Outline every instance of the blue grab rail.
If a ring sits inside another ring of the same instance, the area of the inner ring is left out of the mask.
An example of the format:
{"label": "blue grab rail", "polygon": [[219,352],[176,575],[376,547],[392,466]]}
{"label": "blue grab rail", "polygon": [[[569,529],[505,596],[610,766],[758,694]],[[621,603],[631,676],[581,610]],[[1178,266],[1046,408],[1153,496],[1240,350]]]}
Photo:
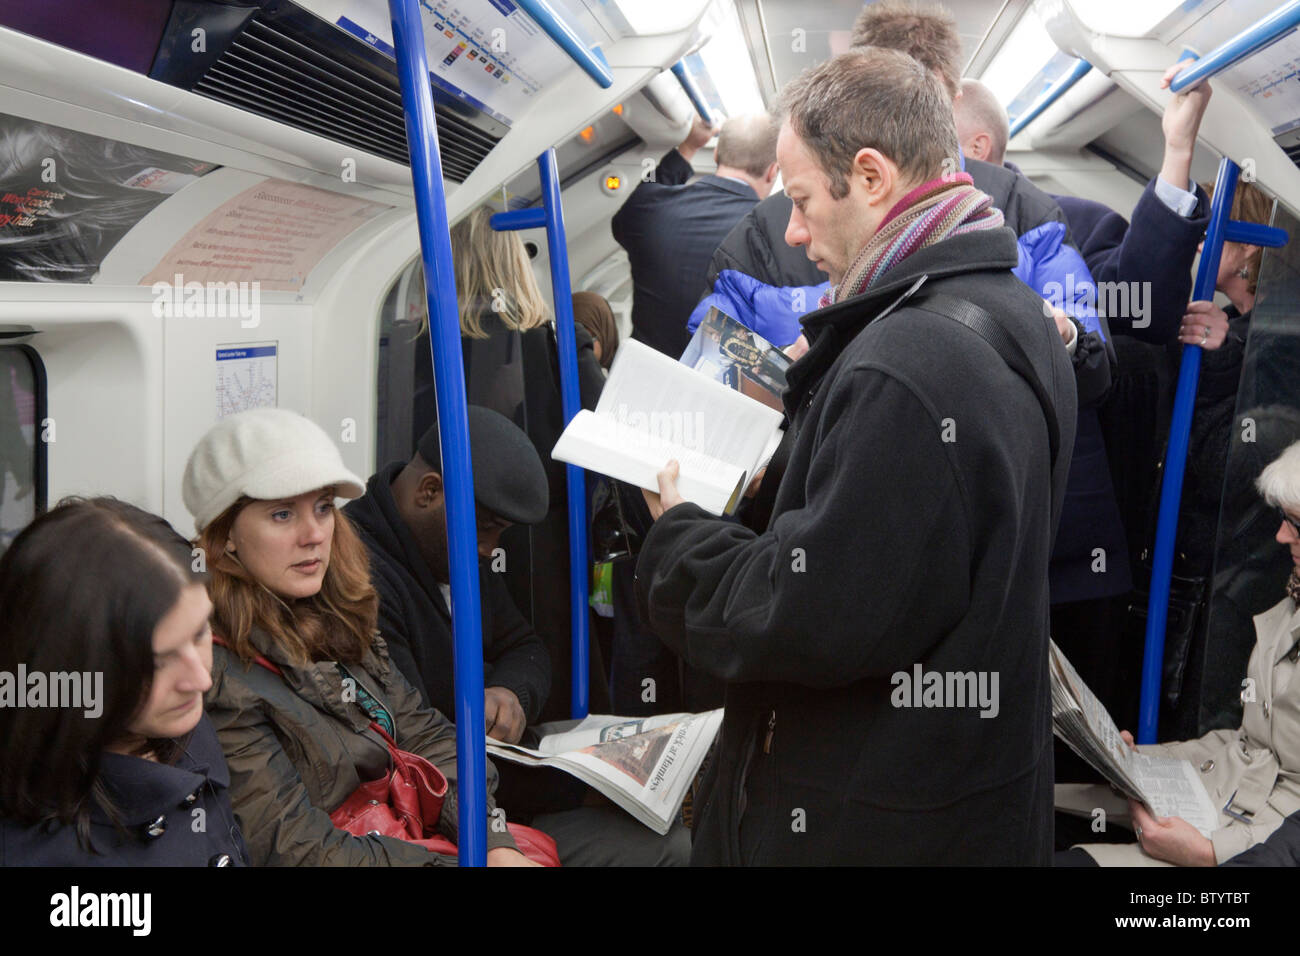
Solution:
{"label": "blue grab rail", "polygon": [[[1202,354],[1200,345],[1184,345],[1163,473],[1149,593],[1137,743],[1156,743],[1168,606],[1179,507]],[[1267,247],[1285,245],[1289,237],[1283,229],[1229,220],[1240,168],[1225,156],[1219,166],[1211,207],[1211,213],[1193,291],[1193,301],[1213,299],[1224,241],[1244,242]]]}
{"label": "blue grab rail", "polygon": [[1022,113],[1011,123],[1008,134],[1008,140],[1014,137],[1055,102],[1093,68],[1087,60],[1079,60],[1069,72],[1059,78]]}
{"label": "blue grab rail", "polygon": [[389,0],[396,58],[402,92],[430,321],[430,335],[444,479],[453,616],[459,822],[458,853],[460,866],[486,865],[486,766],[483,661],[476,526],[465,383],[452,253],[425,45],[417,0]]}
{"label": "blue grab rail", "polygon": [[[554,149],[549,149],[538,158],[544,206],[493,214],[490,221],[496,231],[546,227],[556,325],[563,417],[566,426],[581,409],[571,288],[559,178]],[[572,637],[571,664],[571,716],[579,719],[587,716],[589,709],[589,635],[588,604],[589,549],[587,525],[585,472],[570,463],[566,468],[568,511]]]}
{"label": "blue grab rail", "polygon": [[686,68],[684,61],[680,60],[671,66],[671,71],[678,80],[700,116],[711,128],[717,124],[697,84]]}
{"label": "blue grab rail", "polygon": [[600,87],[607,89],[613,85],[613,75],[603,57],[596,51],[589,50],[570,25],[559,16],[545,0],[514,0],[556,44],[560,46]]}
{"label": "blue grab rail", "polygon": [[1285,34],[1300,24],[1300,0],[1291,0],[1286,3],[1179,72],[1170,83],[1170,91],[1177,93],[1229,68]]}

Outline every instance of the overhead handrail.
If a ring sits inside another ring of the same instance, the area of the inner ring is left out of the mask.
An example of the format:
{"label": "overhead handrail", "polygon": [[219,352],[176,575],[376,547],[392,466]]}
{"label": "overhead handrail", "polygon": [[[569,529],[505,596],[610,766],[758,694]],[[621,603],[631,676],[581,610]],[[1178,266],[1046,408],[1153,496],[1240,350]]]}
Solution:
{"label": "overhead handrail", "polygon": [[1242,31],[1175,75],[1169,89],[1176,94],[1231,67],[1300,25],[1300,0],[1290,0],[1251,26]]}
{"label": "overhead handrail", "polygon": [[1093,68],[1087,60],[1079,60],[1068,73],[1059,78],[1009,125],[1008,139],[1013,138],[1055,102]]}
{"label": "overhead handrail", "polygon": [[[1199,345],[1184,345],[1163,472],[1149,592],[1139,714],[1138,743],[1156,743],[1168,606],[1178,516],[1202,353]],[[1246,242],[1265,247],[1279,247],[1289,240],[1286,230],[1228,219],[1238,180],[1239,166],[1226,156],[1220,161],[1211,206],[1211,213],[1192,295],[1194,301],[1213,299],[1224,241]]]}
{"label": "overhead handrail", "polygon": [[671,71],[678,80],[700,116],[710,127],[717,125],[715,119],[694,79],[685,67],[684,60],[679,60],[671,66]]}
{"label": "overhead handrail", "polygon": [[[552,147],[538,157],[539,175],[542,187],[543,206],[493,214],[489,222],[494,230],[505,231],[542,227],[546,228],[556,326],[563,418],[566,426],[581,409],[570,276],[556,152]],[[588,582],[590,574],[585,471],[569,463],[566,467],[570,569],[571,625],[571,717],[579,719],[587,716],[589,709],[589,649]]]}
{"label": "overhead handrail", "polygon": [[483,651],[478,572],[477,535],[461,339],[447,211],[425,45],[418,0],[389,0],[396,58],[402,94],[428,306],[447,526],[454,644],[458,794],[458,858],[460,866],[486,865],[486,756],[484,702]]}
{"label": "overhead handrail", "polygon": [[608,89],[613,85],[613,75],[598,49],[594,52],[589,49],[569,24],[554,11],[546,0],[514,0],[556,44],[560,46],[601,88]]}

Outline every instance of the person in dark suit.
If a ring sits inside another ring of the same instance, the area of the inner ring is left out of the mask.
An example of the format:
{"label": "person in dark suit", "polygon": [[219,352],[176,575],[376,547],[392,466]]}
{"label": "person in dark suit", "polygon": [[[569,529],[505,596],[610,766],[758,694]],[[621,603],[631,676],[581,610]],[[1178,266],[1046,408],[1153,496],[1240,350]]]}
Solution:
{"label": "person in dark suit", "polygon": [[731,119],[722,125],[715,153],[717,172],[688,183],[693,173],[690,160],[715,132],[697,117],[686,140],[663,157],[651,177],[639,184],[611,221],[613,237],[628,252],[634,285],[631,336],[677,359],[690,341],[687,322],[706,285],[706,274],[712,255],[730,231],[772,188],[776,175],[775,148],[777,131],[765,114]]}

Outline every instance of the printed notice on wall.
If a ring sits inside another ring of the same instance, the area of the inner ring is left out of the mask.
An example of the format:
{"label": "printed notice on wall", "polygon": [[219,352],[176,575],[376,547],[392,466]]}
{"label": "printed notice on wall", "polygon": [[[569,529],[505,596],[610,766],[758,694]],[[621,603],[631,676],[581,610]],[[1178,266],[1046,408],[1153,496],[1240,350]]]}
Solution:
{"label": "printed notice on wall", "polygon": [[386,204],[363,200],[300,184],[269,179],[233,197],[202,220],[167,252],[155,268],[140,281],[142,285],[173,281],[176,275],[184,276],[184,282],[259,282],[262,291],[300,291],[317,263],[347,235],[392,207]]}
{"label": "printed notice on wall", "polygon": [[265,342],[243,345],[221,345],[216,349],[216,394],[218,419],[255,408],[277,407],[277,342]]}

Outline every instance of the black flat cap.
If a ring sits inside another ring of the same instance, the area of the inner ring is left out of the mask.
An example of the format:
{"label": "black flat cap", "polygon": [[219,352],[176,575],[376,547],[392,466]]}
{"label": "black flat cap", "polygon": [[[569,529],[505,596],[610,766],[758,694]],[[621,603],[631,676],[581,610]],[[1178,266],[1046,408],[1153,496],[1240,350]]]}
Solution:
{"label": "black flat cap", "polygon": [[[503,415],[485,407],[470,404],[467,409],[475,495],[478,505],[500,517],[517,524],[535,524],[545,517],[550,502],[547,478],[542,462],[526,433]],[[416,449],[421,458],[442,473],[439,432],[436,423],[420,439]]]}

